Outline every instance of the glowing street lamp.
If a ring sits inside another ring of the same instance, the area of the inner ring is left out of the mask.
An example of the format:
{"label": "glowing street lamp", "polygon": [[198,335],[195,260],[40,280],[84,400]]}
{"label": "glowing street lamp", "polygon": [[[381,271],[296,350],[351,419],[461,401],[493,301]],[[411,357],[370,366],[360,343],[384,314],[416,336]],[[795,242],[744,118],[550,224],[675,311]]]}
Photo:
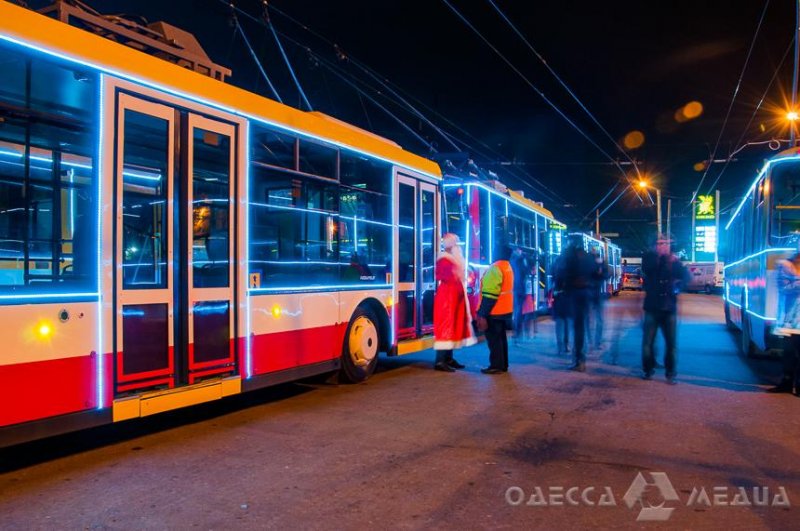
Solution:
{"label": "glowing street lamp", "polygon": [[661,202],[661,189],[653,187],[644,179],[640,179],[637,184],[640,189],[644,190],[648,188],[652,188],[656,191],[657,225],[657,233],[660,238],[662,231]]}
{"label": "glowing street lamp", "polygon": [[794,122],[798,120],[798,116],[799,118],[798,112],[794,111],[788,111],[785,118],[791,122]]}

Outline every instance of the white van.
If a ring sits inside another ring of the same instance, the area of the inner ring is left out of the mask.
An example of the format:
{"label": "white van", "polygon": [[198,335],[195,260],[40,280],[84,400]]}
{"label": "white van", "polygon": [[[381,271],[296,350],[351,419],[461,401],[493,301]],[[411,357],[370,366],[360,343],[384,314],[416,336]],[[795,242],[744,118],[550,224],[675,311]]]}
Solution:
{"label": "white van", "polygon": [[723,287],[724,264],[721,262],[690,262],[685,264],[689,275],[689,284],[685,287],[685,291],[710,293]]}

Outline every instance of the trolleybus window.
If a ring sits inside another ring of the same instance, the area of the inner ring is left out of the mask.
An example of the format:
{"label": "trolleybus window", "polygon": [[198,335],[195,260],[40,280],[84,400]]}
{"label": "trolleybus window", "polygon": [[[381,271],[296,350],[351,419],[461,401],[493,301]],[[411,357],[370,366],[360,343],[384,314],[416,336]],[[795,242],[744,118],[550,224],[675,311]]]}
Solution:
{"label": "trolleybus window", "polygon": [[773,244],[782,247],[794,245],[800,238],[800,165],[791,163],[779,163],[774,166],[771,175],[771,184],[773,196],[773,208],[771,232]]}
{"label": "trolleybus window", "polygon": [[4,81],[0,85],[0,292],[9,293],[29,292],[48,293],[93,289],[95,276],[97,255],[94,155],[97,143],[95,123],[97,86],[95,76],[25,55],[0,45],[0,78]]}
{"label": "trolleybus window", "polygon": [[387,275],[391,270],[391,199],[390,195],[391,177],[391,169],[389,165],[360,155],[341,152],[341,171],[339,240],[341,257],[341,281],[345,284],[378,283],[383,284],[387,282]]}
{"label": "trolleybus window", "polygon": [[334,179],[338,178],[337,172],[338,162],[338,152],[336,149],[309,141],[301,140],[299,147],[299,168],[301,172],[325,177]]}
{"label": "trolleybus window", "polygon": [[253,126],[252,131],[252,145],[253,147],[251,155],[253,161],[293,170],[297,169],[297,138],[268,129]]}
{"label": "trolleybus window", "polygon": [[152,289],[167,287],[167,203],[169,180],[167,172],[169,139],[168,134],[168,124],[167,120],[125,109],[122,206],[123,212],[122,228],[123,286],[127,288]]}
{"label": "trolleybus window", "polygon": [[231,139],[227,136],[214,133],[197,128],[194,132],[193,169],[193,260],[193,287],[229,287],[230,211],[230,167]]}
{"label": "trolleybus window", "polygon": [[327,285],[338,281],[338,196],[337,185],[328,181],[302,177],[296,174],[255,165],[251,170],[250,251],[250,272],[261,274],[262,287],[301,287]]}

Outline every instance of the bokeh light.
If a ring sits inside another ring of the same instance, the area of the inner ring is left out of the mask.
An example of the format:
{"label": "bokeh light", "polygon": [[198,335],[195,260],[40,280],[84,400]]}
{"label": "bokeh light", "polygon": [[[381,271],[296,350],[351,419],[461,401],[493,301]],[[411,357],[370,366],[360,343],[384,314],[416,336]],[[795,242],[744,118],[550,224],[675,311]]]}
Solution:
{"label": "bokeh light", "polygon": [[644,134],[641,131],[635,130],[626,134],[623,140],[623,144],[625,148],[630,150],[635,149],[640,147],[644,144],[645,140]]}
{"label": "bokeh light", "polygon": [[683,123],[697,118],[703,114],[703,105],[697,101],[691,101],[675,111],[674,118],[678,123]]}

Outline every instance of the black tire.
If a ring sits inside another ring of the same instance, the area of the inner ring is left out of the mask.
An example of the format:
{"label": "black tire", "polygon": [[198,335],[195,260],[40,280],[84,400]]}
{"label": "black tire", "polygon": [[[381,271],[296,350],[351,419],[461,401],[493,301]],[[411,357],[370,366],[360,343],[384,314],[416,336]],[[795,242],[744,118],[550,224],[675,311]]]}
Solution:
{"label": "black tire", "polygon": [[724,312],[726,327],[732,331],[737,330],[736,326],[733,322],[730,317],[730,307],[727,301],[724,304]]}
{"label": "black tire", "polygon": [[378,361],[378,354],[380,346],[380,323],[371,310],[364,307],[358,307],[351,318],[344,337],[342,350],[340,375],[344,381],[352,383],[359,383],[367,380],[374,371]]}
{"label": "black tire", "polygon": [[712,286],[708,284],[706,284],[705,287],[704,292],[707,294],[712,294]]}

